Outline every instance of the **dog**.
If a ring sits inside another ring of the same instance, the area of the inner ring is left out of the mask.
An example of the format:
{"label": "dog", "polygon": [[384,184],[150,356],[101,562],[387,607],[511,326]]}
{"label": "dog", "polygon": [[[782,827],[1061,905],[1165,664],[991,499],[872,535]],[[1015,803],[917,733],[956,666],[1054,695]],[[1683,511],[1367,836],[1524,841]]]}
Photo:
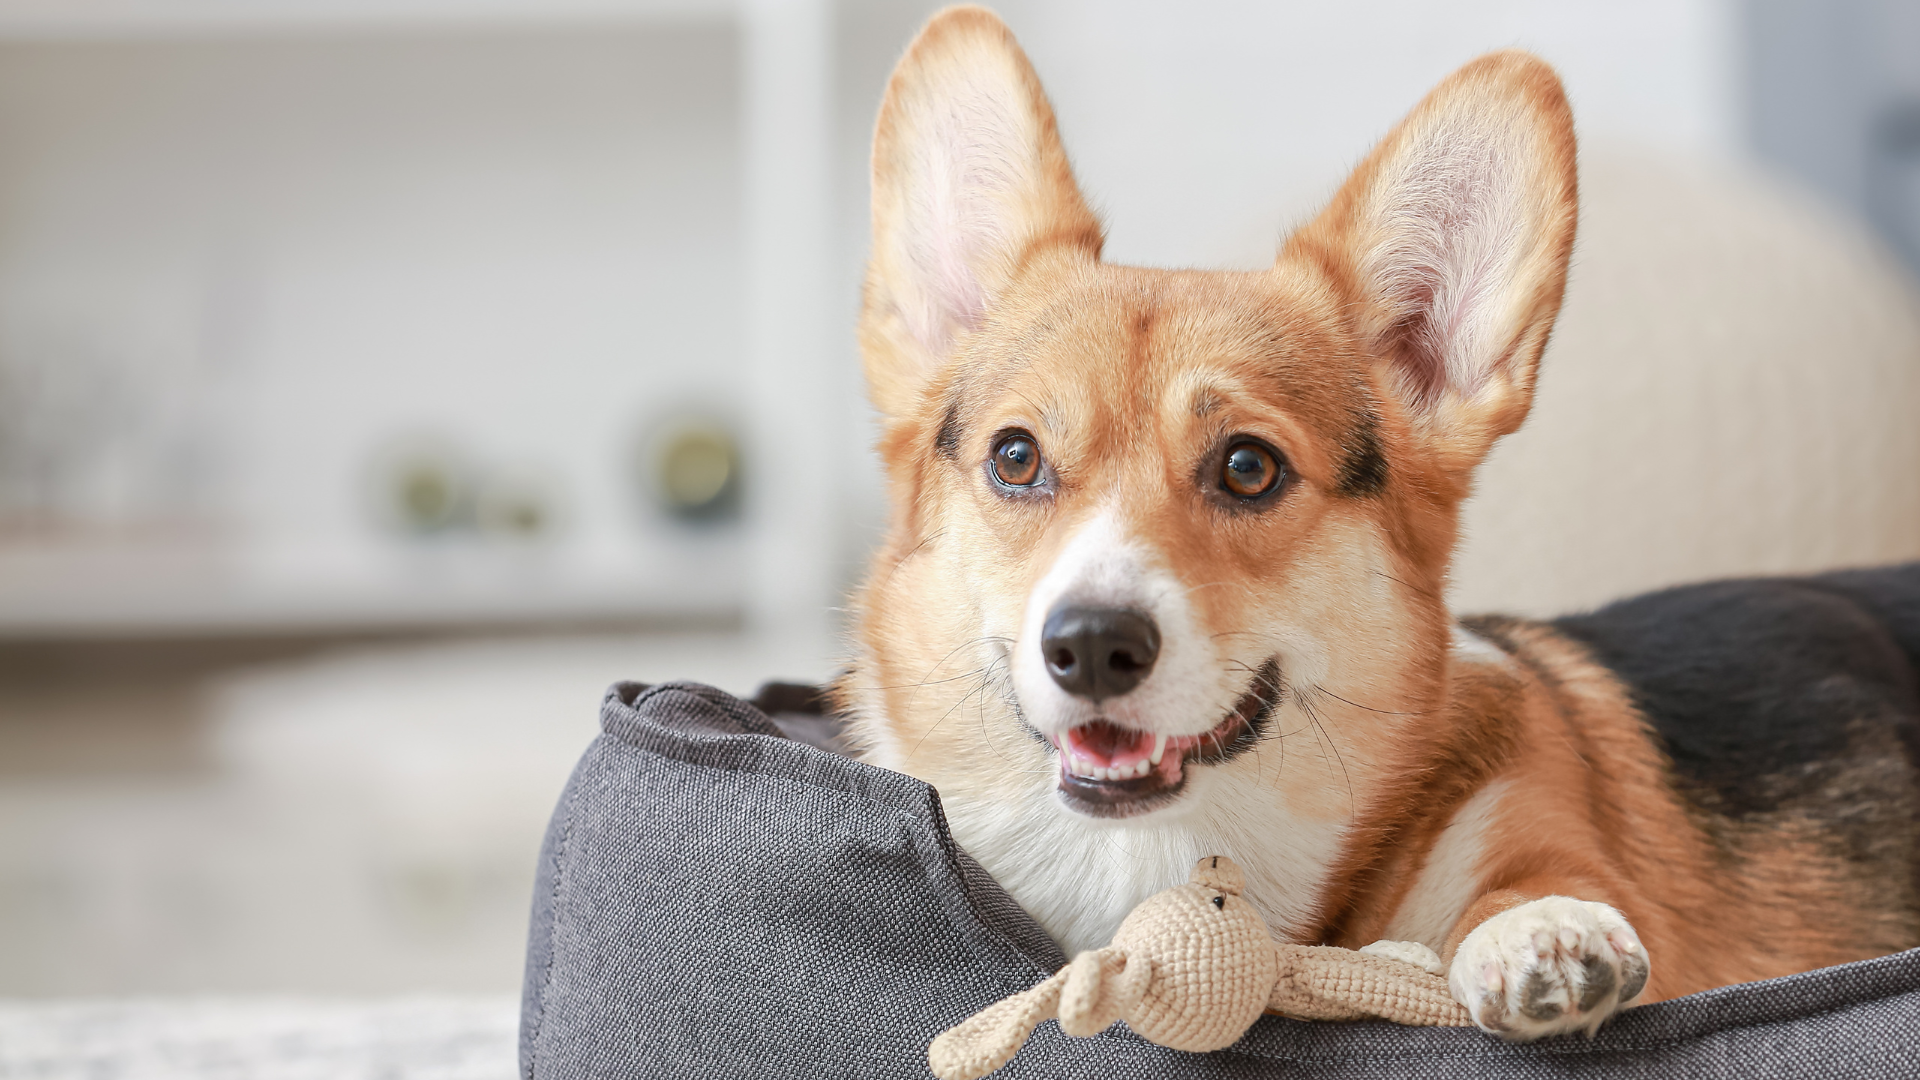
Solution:
{"label": "dog", "polygon": [[872,155],[873,244],[859,331],[891,500],[889,532],[856,596],[856,658],[834,690],[862,756],[934,784],[958,840],[1070,954],[1107,942],[1124,915],[1206,854],[1229,854],[1247,870],[1247,895],[1284,939],[1358,947],[1380,940],[1423,942],[1447,962],[1451,990],[1481,1028],[1515,1040],[1595,1029],[1624,1006],[1886,953],[1920,944],[1920,565],[1795,580],[1732,582],[1669,591],[1558,622],[1452,617],[1442,599],[1462,500],[1493,441],[1522,424],[1560,302],[1577,219],[1575,140],[1569,104],[1551,67],[1523,51],[1482,56],[1443,81],[1362,162],[1321,213],[1286,239],[1271,269],[1248,273],[1142,269],[1101,262],[1102,227],[1080,194],[1039,79],[1007,28],[988,10],[960,6],[934,16],[897,65],[879,113]]}

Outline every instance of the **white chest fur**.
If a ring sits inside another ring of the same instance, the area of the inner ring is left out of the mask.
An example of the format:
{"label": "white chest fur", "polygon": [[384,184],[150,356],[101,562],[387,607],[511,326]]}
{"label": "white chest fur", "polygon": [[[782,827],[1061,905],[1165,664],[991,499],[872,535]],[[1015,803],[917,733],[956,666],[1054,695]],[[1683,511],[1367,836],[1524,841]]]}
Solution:
{"label": "white chest fur", "polygon": [[1479,867],[1487,846],[1487,836],[1500,800],[1510,784],[1497,780],[1486,785],[1458,809],[1429,852],[1419,875],[1389,924],[1386,935],[1389,939],[1421,942],[1438,951],[1479,890]]}
{"label": "white chest fur", "polygon": [[1178,806],[1135,822],[1094,820],[1059,805],[1050,776],[1013,802],[978,803],[963,799],[950,800],[945,808],[956,838],[1060,944],[1069,957],[1107,944],[1127,914],[1147,897],[1185,880],[1195,860],[1209,854],[1230,855],[1248,873],[1248,896],[1277,935],[1286,935],[1315,916],[1313,906],[1343,837],[1346,821],[1306,822],[1286,812],[1272,786],[1261,782],[1253,762],[1236,762],[1224,768],[1202,768],[1188,781],[1193,787]]}

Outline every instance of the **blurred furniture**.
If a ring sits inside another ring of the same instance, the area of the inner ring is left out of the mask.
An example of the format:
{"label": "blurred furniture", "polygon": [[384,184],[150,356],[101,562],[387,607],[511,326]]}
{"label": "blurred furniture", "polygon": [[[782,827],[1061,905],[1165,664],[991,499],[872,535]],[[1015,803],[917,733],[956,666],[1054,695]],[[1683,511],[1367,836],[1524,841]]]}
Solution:
{"label": "blurred furniture", "polygon": [[1737,166],[1686,162],[1590,142],[1581,151],[1582,216],[1563,313],[1542,363],[1534,409],[1523,427],[1496,447],[1466,508],[1451,600],[1456,610],[1553,615],[1667,585],[1716,577],[1807,571],[1920,558],[1920,296],[1902,265],[1858,228],[1806,196]]}
{"label": "blurred furniture", "polygon": [[[0,0],[0,638],[340,632],[482,624],[726,621],[823,639],[845,539],[832,460],[861,405],[851,386],[851,316],[842,312],[830,170],[830,5],[823,0],[300,0],[281,3]],[[705,457],[688,464],[687,427],[708,431]]]}

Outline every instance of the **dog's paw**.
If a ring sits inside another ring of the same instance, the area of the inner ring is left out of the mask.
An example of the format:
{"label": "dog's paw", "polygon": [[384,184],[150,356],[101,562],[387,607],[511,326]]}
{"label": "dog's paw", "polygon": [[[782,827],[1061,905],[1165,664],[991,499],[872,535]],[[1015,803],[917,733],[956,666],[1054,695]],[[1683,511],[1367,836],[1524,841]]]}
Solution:
{"label": "dog's paw", "polygon": [[1468,1009],[1478,1027],[1509,1039],[1524,1040],[1581,1030],[1590,1035],[1607,1019],[1644,990],[1650,970],[1647,952],[1621,913],[1604,904],[1551,895],[1495,915],[1470,932],[1458,948],[1450,968],[1449,985],[1454,998]]}

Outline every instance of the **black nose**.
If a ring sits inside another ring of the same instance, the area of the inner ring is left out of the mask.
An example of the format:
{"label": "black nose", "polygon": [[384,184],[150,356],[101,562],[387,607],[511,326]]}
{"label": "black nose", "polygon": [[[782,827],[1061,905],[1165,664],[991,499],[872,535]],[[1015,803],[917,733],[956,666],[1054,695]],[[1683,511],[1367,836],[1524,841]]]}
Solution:
{"label": "black nose", "polygon": [[1082,607],[1060,607],[1051,612],[1043,627],[1042,647],[1049,674],[1064,691],[1096,702],[1128,693],[1146,677],[1156,661],[1161,639],[1153,619],[1132,610]]}

